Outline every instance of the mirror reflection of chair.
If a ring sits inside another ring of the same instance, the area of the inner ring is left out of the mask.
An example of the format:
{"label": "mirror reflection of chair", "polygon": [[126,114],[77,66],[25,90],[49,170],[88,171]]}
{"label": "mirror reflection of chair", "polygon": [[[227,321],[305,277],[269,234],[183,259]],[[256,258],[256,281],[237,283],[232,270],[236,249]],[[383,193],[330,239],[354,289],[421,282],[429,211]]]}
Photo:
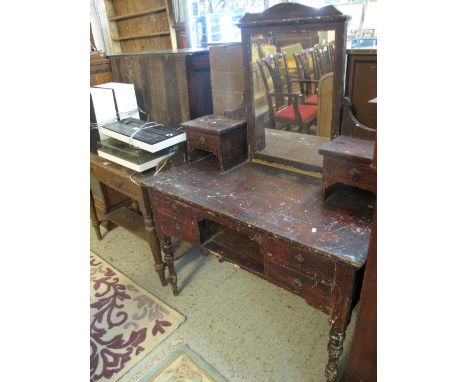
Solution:
{"label": "mirror reflection of chair", "polygon": [[324,75],[332,71],[332,62],[329,45],[327,44],[316,44],[313,48],[314,70],[314,74],[316,75],[315,79],[320,79]]}
{"label": "mirror reflection of chair", "polygon": [[305,103],[314,104],[316,105],[318,101],[317,96],[319,79],[312,72],[310,67],[312,55],[313,47],[308,49],[303,49],[302,51],[294,53],[294,57],[296,62],[298,80],[300,84],[301,92],[305,95],[306,99]]}
{"label": "mirror reflection of chair", "polygon": [[[292,82],[298,81],[290,78],[288,71],[288,61],[284,52],[280,53],[272,54],[257,60],[263,81],[266,93],[269,110],[271,128],[277,128],[276,122],[285,123],[287,130],[292,130],[291,125],[298,126],[299,132],[307,134],[315,133],[315,128],[313,124],[317,116],[317,105],[305,104],[304,95],[297,92],[292,92]],[[271,78],[273,89],[270,88],[269,78]]]}

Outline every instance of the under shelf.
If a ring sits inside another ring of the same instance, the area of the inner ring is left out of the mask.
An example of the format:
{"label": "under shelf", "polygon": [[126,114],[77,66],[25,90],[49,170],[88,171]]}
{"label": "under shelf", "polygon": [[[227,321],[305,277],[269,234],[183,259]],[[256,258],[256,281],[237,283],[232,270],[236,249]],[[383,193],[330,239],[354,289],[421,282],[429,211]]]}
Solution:
{"label": "under shelf", "polygon": [[260,251],[260,247],[257,242],[251,239],[246,235],[223,226],[220,231],[213,235],[206,243],[202,245],[202,251],[206,253],[212,254],[224,260],[234,263],[240,267],[249,271],[263,278],[264,276],[264,266],[263,257]]}
{"label": "under shelf", "polygon": [[143,216],[134,211],[126,207],[122,207],[106,214],[106,219],[116,224],[133,233],[144,240],[148,240],[147,232],[144,224],[144,220]]}

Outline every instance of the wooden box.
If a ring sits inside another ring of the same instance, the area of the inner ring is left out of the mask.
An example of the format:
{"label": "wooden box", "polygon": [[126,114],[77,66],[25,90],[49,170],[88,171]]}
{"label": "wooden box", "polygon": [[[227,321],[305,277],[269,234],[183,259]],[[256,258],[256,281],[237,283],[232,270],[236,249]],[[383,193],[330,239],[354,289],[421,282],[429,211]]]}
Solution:
{"label": "wooden box", "polygon": [[245,121],[229,119],[221,116],[208,115],[193,120],[182,123],[181,126],[187,134],[187,151],[190,159],[192,153],[196,150],[202,150],[212,153],[217,157],[221,171],[225,171],[243,162],[247,159],[247,126]]}
{"label": "wooden box", "polygon": [[318,152],[324,156],[322,186],[322,196],[325,200],[327,196],[327,191],[329,187],[336,183],[340,183],[371,191],[375,194],[377,189],[377,179],[376,172],[370,166],[372,162],[375,141],[341,135],[331,141],[321,146]]}

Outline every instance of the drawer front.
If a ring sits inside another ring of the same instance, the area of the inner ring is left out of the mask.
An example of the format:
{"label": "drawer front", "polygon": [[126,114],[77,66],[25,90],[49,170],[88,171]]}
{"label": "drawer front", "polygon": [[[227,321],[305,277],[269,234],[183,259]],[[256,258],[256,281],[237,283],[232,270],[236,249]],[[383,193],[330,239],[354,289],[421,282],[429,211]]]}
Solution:
{"label": "drawer front", "polygon": [[138,200],[139,198],[139,186],[135,184],[126,176],[118,175],[99,166],[91,165],[91,174],[95,179],[104,184],[110,188],[116,190],[125,195],[133,199]]}
{"label": "drawer front", "polygon": [[174,238],[178,238],[186,241],[195,246],[200,244],[198,224],[192,209],[188,206],[184,204],[159,195],[151,197],[151,204],[155,206],[154,211],[156,223],[161,232],[166,235]]}
{"label": "drawer front", "polygon": [[336,182],[352,185],[373,191],[376,191],[376,172],[371,170],[368,164],[359,163],[330,157],[324,157],[324,175]]}
{"label": "drawer front", "polygon": [[278,264],[273,261],[267,260],[266,263],[266,279],[274,284],[292,292],[302,297],[311,305],[321,310],[326,313],[329,313],[332,287],[302,274],[291,269]]}
{"label": "drawer front", "polygon": [[294,248],[278,240],[270,240],[266,237],[262,246],[268,258],[277,263],[292,269],[300,273],[308,276],[318,281],[329,284],[333,284],[335,269],[335,264],[331,261],[319,255],[306,251]]}
{"label": "drawer front", "polygon": [[204,150],[209,152],[218,153],[219,149],[219,136],[216,135],[206,134],[199,132],[187,132],[187,138],[189,149],[189,151],[196,149]]}

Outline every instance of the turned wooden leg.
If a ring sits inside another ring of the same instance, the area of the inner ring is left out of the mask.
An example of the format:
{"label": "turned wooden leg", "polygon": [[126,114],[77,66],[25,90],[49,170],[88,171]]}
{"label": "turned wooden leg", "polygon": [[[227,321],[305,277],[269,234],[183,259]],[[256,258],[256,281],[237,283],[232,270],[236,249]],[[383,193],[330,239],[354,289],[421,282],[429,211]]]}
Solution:
{"label": "turned wooden leg", "polygon": [[164,257],[164,261],[167,267],[169,272],[168,278],[173,290],[174,297],[178,295],[177,284],[177,276],[175,272],[174,261],[174,254],[173,254],[171,238],[165,235],[163,241]]}
{"label": "turned wooden leg", "polygon": [[325,373],[327,382],[334,382],[337,380],[338,372],[338,361],[343,352],[343,346],[345,335],[344,331],[338,331],[332,327],[329,334],[328,353],[329,357],[328,362]]}
{"label": "turned wooden leg", "polygon": [[162,286],[166,286],[168,283],[165,276],[165,264],[162,259],[160,244],[156,234],[156,232],[152,214],[144,214],[144,222],[147,233],[147,239],[150,246],[155,264],[155,269],[159,276],[160,280]]}
{"label": "turned wooden leg", "polygon": [[99,220],[98,220],[93,197],[92,192],[90,192],[90,209],[91,223],[95,231],[97,237],[100,242],[102,239],[100,228]]}
{"label": "turned wooden leg", "polygon": [[327,382],[333,382],[337,381],[338,373],[338,361],[343,352],[343,345],[345,337],[345,331],[350,319],[351,313],[352,302],[355,290],[356,270],[347,267],[343,265],[337,265],[335,273],[335,284],[332,293],[332,312],[330,318],[331,328],[329,333],[328,354],[328,362],[326,366],[325,374]]}

